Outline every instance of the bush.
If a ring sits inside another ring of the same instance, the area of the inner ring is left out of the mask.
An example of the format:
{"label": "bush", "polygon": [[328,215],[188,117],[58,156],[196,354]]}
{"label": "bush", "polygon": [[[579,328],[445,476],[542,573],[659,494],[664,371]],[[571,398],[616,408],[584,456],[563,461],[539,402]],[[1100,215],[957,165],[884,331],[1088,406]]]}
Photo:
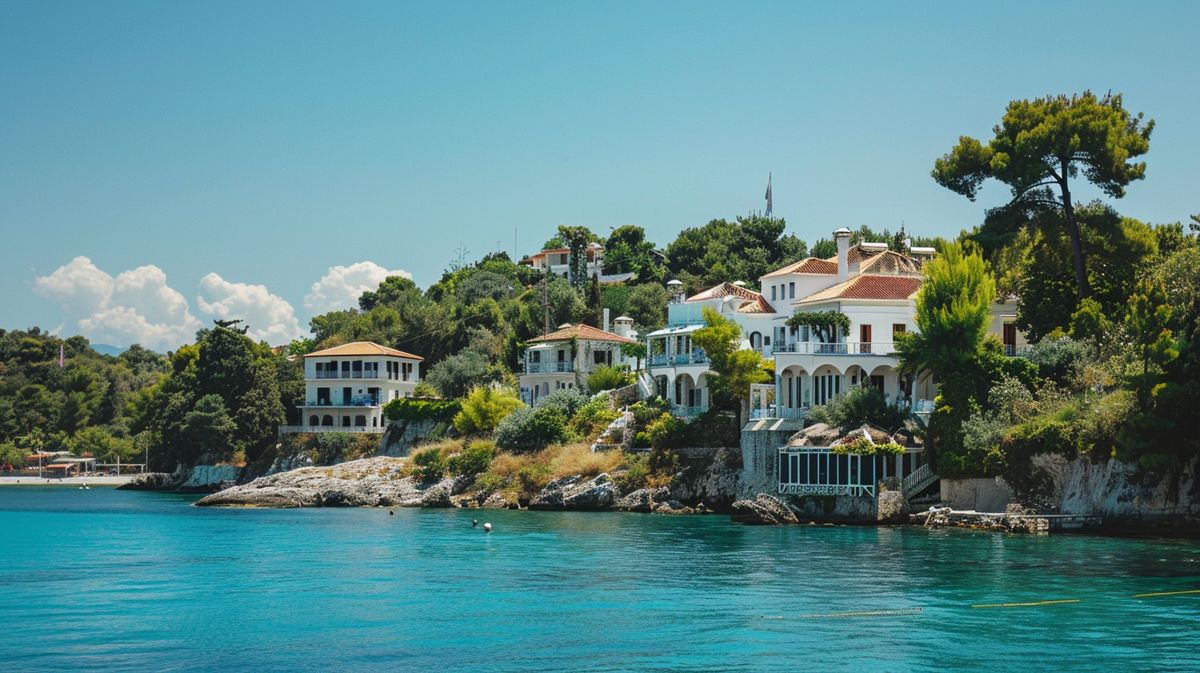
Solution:
{"label": "bush", "polygon": [[491,434],[502,420],[514,411],[524,406],[517,394],[508,390],[498,390],[488,386],[481,386],[473,389],[461,403],[459,412],[453,417],[454,428],[463,435],[476,435]]}
{"label": "bush", "polygon": [[687,423],[668,414],[663,414],[648,425],[645,431],[651,447],[656,449],[663,448],[677,448],[683,446],[687,439]]}
{"label": "bush", "polygon": [[495,443],[476,441],[465,443],[463,451],[450,457],[447,462],[447,466],[450,473],[456,475],[474,476],[487,471],[495,456]]}
{"label": "bush", "polygon": [[431,367],[425,378],[428,383],[439,391],[443,397],[458,398],[464,396],[471,387],[492,380],[492,368],[487,355],[471,350],[465,350],[444,359]]}
{"label": "bush", "polygon": [[571,420],[571,429],[582,438],[593,439],[609,425],[620,416],[620,412],[612,409],[607,395],[597,395],[581,406]]}
{"label": "bush", "polygon": [[526,408],[517,409],[498,424],[495,433],[496,444],[499,448],[516,453],[524,453],[538,451],[553,443],[565,441],[567,437],[566,430],[567,417],[558,406],[540,406],[534,409]]}
{"label": "bush", "polygon": [[1060,384],[1070,384],[1090,358],[1089,348],[1086,343],[1065,337],[1055,339],[1045,338],[1030,349],[1026,359],[1037,366],[1039,376],[1050,379]]}
{"label": "bush", "polygon": [[411,458],[413,465],[412,471],[415,476],[426,482],[436,481],[442,478],[448,467],[448,463],[441,446],[431,446],[416,451]]}
{"label": "bush", "polygon": [[646,487],[646,481],[650,474],[648,456],[644,454],[631,454],[624,456],[625,470],[614,476],[614,481],[621,492],[626,493]]}
{"label": "bush", "polygon": [[587,444],[572,444],[559,448],[550,459],[550,470],[554,478],[578,475],[588,478],[594,477],[600,474],[613,471],[623,462],[622,455],[618,452],[613,451],[593,452]]}
{"label": "bush", "polygon": [[565,419],[571,419],[583,405],[588,402],[589,397],[577,389],[573,388],[562,388],[538,399],[534,406],[538,408],[557,408]]}
{"label": "bush", "polygon": [[391,421],[427,421],[450,422],[461,409],[460,401],[454,400],[403,398],[397,398],[386,403],[383,408],[384,415]]}
{"label": "bush", "polygon": [[591,393],[596,393],[628,386],[634,382],[634,376],[628,369],[605,366],[599,366],[587,378],[586,385]]}
{"label": "bush", "polygon": [[868,423],[889,432],[893,432],[902,427],[909,414],[908,408],[900,401],[889,403],[884,394],[876,388],[869,386],[857,386],[826,404],[812,409],[808,418],[814,422],[823,422],[847,431]]}

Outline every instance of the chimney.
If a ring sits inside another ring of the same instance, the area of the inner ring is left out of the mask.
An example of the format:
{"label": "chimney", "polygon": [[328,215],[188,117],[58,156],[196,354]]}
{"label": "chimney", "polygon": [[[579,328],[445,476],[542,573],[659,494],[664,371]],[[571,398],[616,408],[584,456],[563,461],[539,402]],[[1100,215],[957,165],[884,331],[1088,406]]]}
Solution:
{"label": "chimney", "polygon": [[603,324],[602,329],[606,332],[610,331],[610,309],[606,307],[602,309],[603,320]]}
{"label": "chimney", "polygon": [[833,232],[834,237],[837,249],[838,279],[840,283],[848,279],[849,271],[848,251],[850,246],[851,231],[843,227]]}

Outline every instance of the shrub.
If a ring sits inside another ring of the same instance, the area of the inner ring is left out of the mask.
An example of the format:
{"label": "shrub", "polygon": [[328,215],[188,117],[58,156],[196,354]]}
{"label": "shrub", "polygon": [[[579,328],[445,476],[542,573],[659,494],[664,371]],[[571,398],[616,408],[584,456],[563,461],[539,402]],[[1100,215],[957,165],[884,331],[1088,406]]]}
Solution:
{"label": "shrub", "polygon": [[447,462],[449,473],[457,475],[474,476],[487,471],[495,456],[495,444],[490,442],[475,441],[465,443],[463,451],[450,457]]}
{"label": "shrub", "polygon": [[565,419],[572,418],[577,412],[590,398],[576,388],[562,388],[538,399],[534,406],[538,408],[557,408]]}
{"label": "shrub", "polygon": [[620,416],[620,413],[612,409],[607,395],[599,395],[592,398],[578,409],[571,421],[571,428],[578,435],[584,438],[591,439],[595,437]]}
{"label": "shrub", "polygon": [[815,407],[808,415],[813,422],[823,422],[848,431],[867,423],[890,432],[901,428],[909,415],[909,410],[900,402],[889,403],[884,394],[876,388],[869,386],[857,386],[823,406]]}
{"label": "shrub", "polygon": [[904,451],[903,447],[894,442],[886,442],[878,445],[865,437],[858,437],[854,441],[836,445],[831,447],[831,452],[836,454],[868,456],[881,455],[902,455]]}
{"label": "shrub", "polygon": [[446,398],[458,398],[466,394],[470,387],[492,379],[492,368],[487,355],[471,350],[465,350],[444,359],[431,367],[424,379]]}
{"label": "shrub", "polygon": [[440,480],[448,468],[448,463],[441,446],[429,446],[415,452],[411,458],[414,467],[412,469],[414,475],[426,482]]}
{"label": "shrub", "polygon": [[1037,366],[1039,376],[1051,379],[1060,384],[1070,384],[1090,358],[1089,348],[1086,343],[1067,337],[1054,339],[1045,338],[1030,349],[1026,359]]}
{"label": "shrub", "polygon": [[550,470],[554,478],[578,475],[586,477],[594,477],[602,473],[614,471],[623,461],[621,453],[613,451],[593,452],[587,444],[570,444],[551,451],[555,454],[550,458]]}
{"label": "shrub", "polygon": [[676,448],[682,446],[686,443],[688,426],[686,422],[667,414],[663,414],[647,426],[646,433],[650,442],[650,446],[656,449],[661,448]]}
{"label": "shrub", "polygon": [[646,487],[646,481],[650,473],[648,456],[644,454],[631,454],[624,455],[625,470],[614,476],[614,481],[621,492],[626,493]]}
{"label": "shrub", "polygon": [[383,408],[384,415],[391,421],[423,421],[430,420],[442,422],[450,422],[460,410],[460,402],[456,400],[397,398],[386,403]]}
{"label": "shrub", "polygon": [[492,433],[500,422],[511,413],[524,405],[516,393],[509,390],[498,390],[489,386],[481,386],[473,389],[460,404],[460,409],[453,419],[455,430],[464,435],[479,435]]}
{"label": "shrub", "polygon": [[565,441],[567,437],[566,430],[567,417],[558,406],[540,406],[536,409],[524,408],[517,409],[498,424],[495,433],[496,444],[499,448],[516,453],[526,453],[540,450],[553,443]]}
{"label": "shrub", "polygon": [[596,393],[615,389],[630,385],[634,382],[634,376],[628,369],[605,366],[599,366],[588,376],[586,384],[590,392]]}

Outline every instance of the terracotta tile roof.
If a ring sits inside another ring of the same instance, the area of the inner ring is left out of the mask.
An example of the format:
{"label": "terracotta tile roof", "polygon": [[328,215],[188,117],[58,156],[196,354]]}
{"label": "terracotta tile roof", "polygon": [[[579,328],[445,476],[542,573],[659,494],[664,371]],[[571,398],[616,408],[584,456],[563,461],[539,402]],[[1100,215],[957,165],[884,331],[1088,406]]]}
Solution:
{"label": "terracotta tile roof", "polygon": [[755,301],[751,301],[744,304],[737,309],[739,313],[755,314],[768,313],[774,313],[776,312],[772,305],[760,294]]}
{"label": "terracotta tile roof", "polygon": [[[848,248],[847,260],[849,265],[860,264],[860,273],[904,273],[921,274],[921,265],[919,261],[891,250],[877,251],[865,250],[860,243]],[[833,265],[833,273],[837,272],[837,255],[820,261]]]}
{"label": "terracotta tile roof", "polygon": [[399,357],[424,361],[422,357],[375,343],[359,341],[340,345],[303,355],[305,358],[312,357],[345,356],[386,356]]}
{"label": "terracotta tile roof", "polygon": [[904,300],[913,297],[921,285],[922,278],[914,276],[864,274],[853,277],[849,280],[813,294],[795,302],[796,304],[841,299],[874,300]]}
{"label": "terracotta tile roof", "polygon": [[636,343],[632,339],[583,324],[577,324],[564,327],[545,335],[533,338],[527,342],[532,343],[558,341],[565,341],[573,338],[581,340],[604,341],[623,343]]}
{"label": "terracotta tile roof", "polygon": [[833,275],[837,273],[837,260],[835,256],[832,261],[819,259],[814,257],[810,257],[800,261],[771,272],[762,277],[771,277],[797,273],[812,274]]}

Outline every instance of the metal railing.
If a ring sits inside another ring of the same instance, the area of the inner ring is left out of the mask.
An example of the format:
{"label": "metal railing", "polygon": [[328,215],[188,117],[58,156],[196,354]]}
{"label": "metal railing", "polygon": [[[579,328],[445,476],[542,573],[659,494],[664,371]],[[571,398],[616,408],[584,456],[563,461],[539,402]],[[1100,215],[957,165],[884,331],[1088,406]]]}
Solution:
{"label": "metal railing", "polygon": [[376,398],[371,398],[365,397],[363,398],[352,398],[349,403],[339,402],[334,402],[330,400],[326,400],[306,401],[304,406],[309,407],[375,407],[380,406],[380,400]]}
{"label": "metal railing", "polygon": [[1032,349],[1031,345],[1022,345],[1004,344],[1004,354],[1009,357],[1027,357]]}
{"label": "metal railing", "polygon": [[752,420],[769,419],[790,419],[803,420],[806,416],[808,408],[784,407],[778,407],[772,405],[766,408],[752,408],[750,417]]}
{"label": "metal railing", "polygon": [[932,473],[930,464],[924,464],[904,477],[901,482],[901,489],[906,498],[910,498],[920,491],[929,486],[938,477]]}
{"label": "metal railing", "polygon": [[695,418],[707,411],[707,407],[695,406],[687,406],[672,404],[671,409],[672,415],[684,418]]}
{"label": "metal railing", "polygon": [[892,355],[896,353],[894,342],[863,342],[853,341],[836,343],[796,342],[778,344],[771,347],[775,353],[816,354],[821,355]]}
{"label": "metal railing", "polygon": [[651,367],[678,366],[696,364],[705,364],[709,363],[709,358],[703,350],[697,349],[689,353],[663,354],[650,355],[649,360]]}
{"label": "metal railing", "polygon": [[525,374],[551,373],[569,373],[574,371],[573,363],[566,361],[556,361],[552,362],[530,362],[526,363]]}
{"label": "metal railing", "polygon": [[356,426],[330,426],[322,425],[318,426],[290,425],[283,425],[279,427],[279,434],[314,433],[348,433],[371,434],[383,434],[386,430],[386,426],[380,427]]}
{"label": "metal railing", "polygon": [[377,373],[366,373],[359,371],[351,371],[349,372],[316,372],[313,378],[323,380],[352,379],[364,379],[373,380],[385,378]]}

